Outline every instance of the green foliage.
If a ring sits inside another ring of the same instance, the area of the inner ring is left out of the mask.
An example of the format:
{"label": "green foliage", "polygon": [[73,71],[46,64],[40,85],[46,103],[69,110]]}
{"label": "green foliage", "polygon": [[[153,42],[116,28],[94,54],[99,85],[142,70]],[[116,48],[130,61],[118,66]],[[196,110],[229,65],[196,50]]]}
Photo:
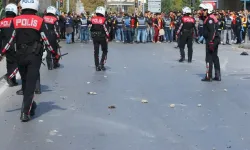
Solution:
{"label": "green foliage", "polygon": [[2,0],[0,0],[0,9],[2,9]]}
{"label": "green foliage", "polygon": [[84,4],[85,11],[90,11],[90,12],[95,10],[96,8],[96,7],[100,6],[104,6],[104,0],[82,0],[83,6]]}

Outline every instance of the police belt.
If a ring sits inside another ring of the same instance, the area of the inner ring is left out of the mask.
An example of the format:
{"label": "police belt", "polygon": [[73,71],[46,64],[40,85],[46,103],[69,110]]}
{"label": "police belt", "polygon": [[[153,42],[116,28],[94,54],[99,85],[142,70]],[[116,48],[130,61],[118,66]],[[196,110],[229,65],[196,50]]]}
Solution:
{"label": "police belt", "polygon": [[183,29],[183,32],[193,32],[193,30],[192,29],[188,30],[187,29]]}
{"label": "police belt", "polygon": [[23,44],[17,45],[17,54],[32,54],[30,53],[37,54],[35,55],[41,54],[42,50],[41,47],[42,49],[42,44],[36,41],[37,42],[35,42],[32,44],[28,43],[30,44]]}
{"label": "police belt", "polygon": [[91,34],[92,38],[101,37],[105,37],[105,34],[103,32],[99,31],[93,31],[95,32],[91,32]]}

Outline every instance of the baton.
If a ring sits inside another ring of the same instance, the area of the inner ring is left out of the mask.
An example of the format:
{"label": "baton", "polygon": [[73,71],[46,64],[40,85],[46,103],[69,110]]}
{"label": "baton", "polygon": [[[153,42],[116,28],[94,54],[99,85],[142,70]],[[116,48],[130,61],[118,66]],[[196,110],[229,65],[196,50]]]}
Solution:
{"label": "baton", "polygon": [[7,77],[10,79],[11,79],[17,74],[18,70],[18,68],[16,68],[11,74],[11,75]]}
{"label": "baton", "polygon": [[[69,54],[67,53],[60,55],[60,58],[59,59],[64,56]],[[55,57],[51,57],[54,59],[55,59]]]}

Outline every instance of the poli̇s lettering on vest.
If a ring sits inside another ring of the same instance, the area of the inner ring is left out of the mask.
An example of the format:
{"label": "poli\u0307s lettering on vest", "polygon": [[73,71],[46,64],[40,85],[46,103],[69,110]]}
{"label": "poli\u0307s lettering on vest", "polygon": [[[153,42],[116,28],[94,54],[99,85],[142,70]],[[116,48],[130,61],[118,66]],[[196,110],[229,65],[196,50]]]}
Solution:
{"label": "poli\u0307s lettering on vest", "polygon": [[12,21],[3,21],[0,23],[0,27],[9,27],[11,22]]}
{"label": "poli\u0307s lettering on vest", "polygon": [[38,24],[38,20],[31,18],[33,19],[17,19],[16,22],[16,26],[18,27],[22,26],[23,27],[35,27],[36,28]]}

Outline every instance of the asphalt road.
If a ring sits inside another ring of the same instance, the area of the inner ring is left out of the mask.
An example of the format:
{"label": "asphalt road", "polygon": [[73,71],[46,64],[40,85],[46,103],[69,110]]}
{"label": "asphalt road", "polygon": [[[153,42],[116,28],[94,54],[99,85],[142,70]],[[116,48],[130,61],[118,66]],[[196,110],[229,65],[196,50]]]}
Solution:
{"label": "asphalt road", "polygon": [[[19,119],[22,97],[14,94],[21,87],[9,88],[2,80],[0,84],[0,150],[115,150],[229,150],[250,150],[250,120],[249,81],[250,77],[249,56],[240,56],[240,51],[233,51],[230,46],[221,46],[219,51],[222,74],[222,82],[205,83],[200,81],[206,71],[204,60],[204,45],[194,45],[194,59],[192,64],[178,62],[179,56],[179,51],[173,48],[174,44],[165,43],[159,44],[132,44],[110,43],[106,72],[96,72],[94,66],[92,44],[82,44],[78,43],[68,45],[62,44],[62,51],[70,53],[61,60],[62,68],[50,72],[43,66],[41,70],[42,95],[36,95],[35,100],[38,104],[36,116],[29,123],[21,123]],[[96,92],[98,95],[89,95],[88,92]],[[141,102],[146,99],[148,103]],[[112,109],[107,107],[116,106]]]}

